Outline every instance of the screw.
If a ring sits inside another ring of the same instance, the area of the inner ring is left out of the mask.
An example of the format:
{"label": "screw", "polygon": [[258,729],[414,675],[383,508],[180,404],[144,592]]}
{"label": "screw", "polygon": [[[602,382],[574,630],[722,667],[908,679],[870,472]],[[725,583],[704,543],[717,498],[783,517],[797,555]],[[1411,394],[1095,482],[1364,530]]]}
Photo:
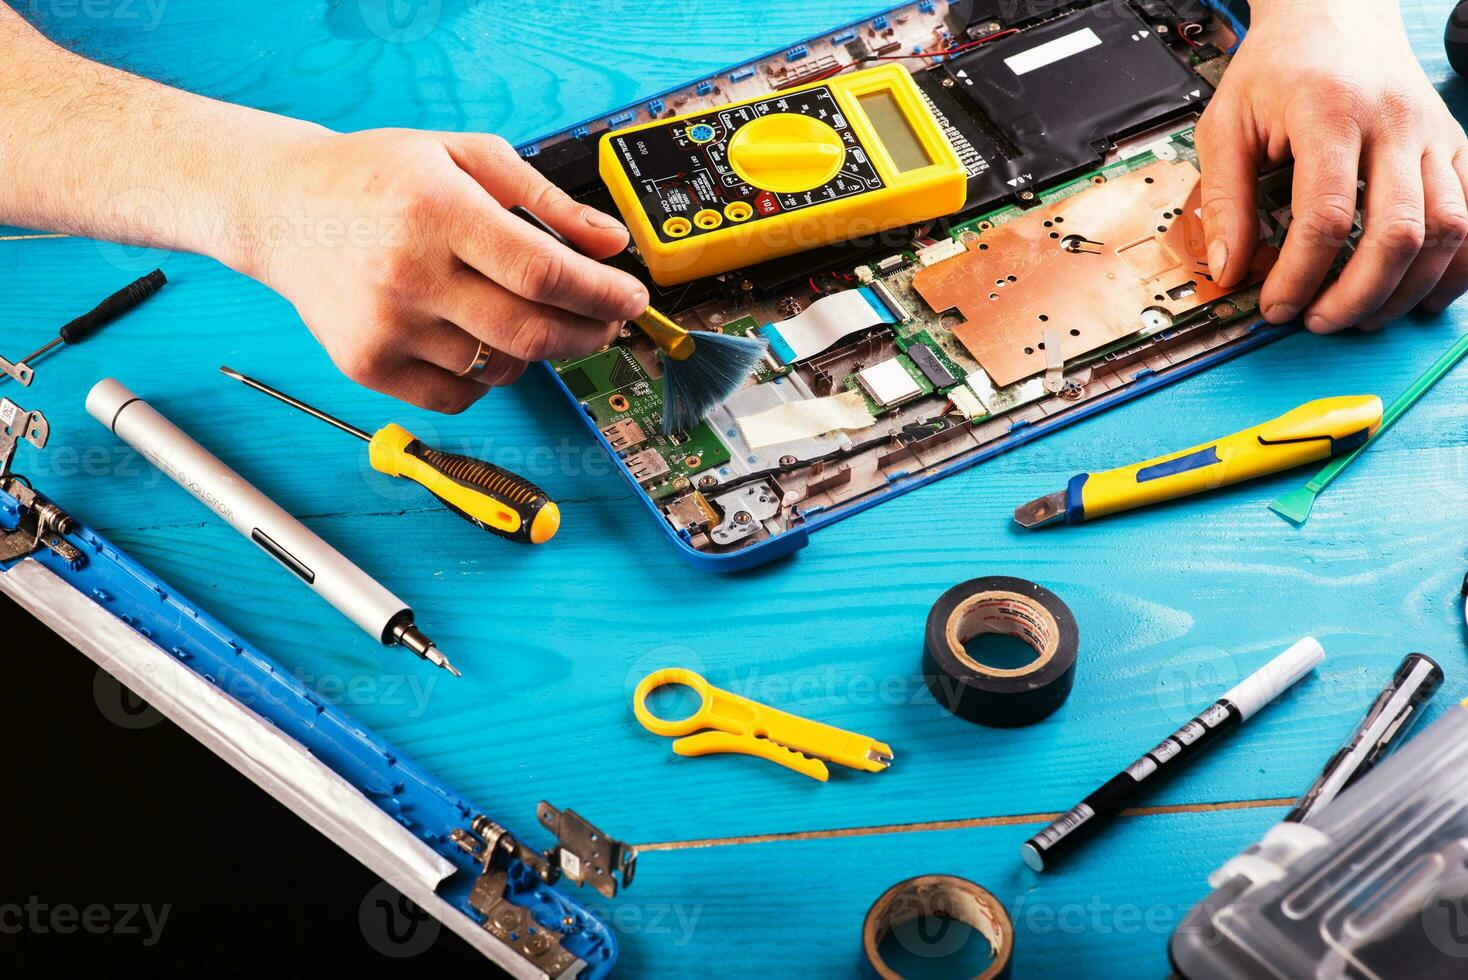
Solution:
{"label": "screw", "polygon": [[734,520],[736,524],[746,525],[752,522],[753,518],[751,514],[745,511],[739,511],[734,516]]}
{"label": "screw", "polygon": [[797,464],[797,458],[793,455],[787,454],[780,457],[779,460],[780,465],[785,466],[791,466]]}
{"label": "screw", "polygon": [[513,931],[519,929],[523,924],[524,912],[520,907],[508,904],[502,904],[495,912],[493,920],[494,924],[505,931]]}

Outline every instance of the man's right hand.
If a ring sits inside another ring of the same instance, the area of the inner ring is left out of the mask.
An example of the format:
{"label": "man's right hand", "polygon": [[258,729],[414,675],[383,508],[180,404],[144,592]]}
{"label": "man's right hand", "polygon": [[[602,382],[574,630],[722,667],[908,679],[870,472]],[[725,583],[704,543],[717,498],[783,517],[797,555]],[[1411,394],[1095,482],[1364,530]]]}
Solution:
{"label": "man's right hand", "polygon": [[[626,248],[629,234],[618,221],[571,200],[526,164],[506,141],[496,136],[379,129],[355,134],[316,132],[302,138],[261,185],[272,190],[270,198],[252,204],[238,231],[245,239],[243,270],[286,296],[344,374],[364,385],[429,410],[460,413],[493,388],[516,380],[530,360],[585,355],[611,342],[622,322],[642,313],[650,301],[645,287],[632,276],[599,263]],[[574,244],[581,255],[508,212],[513,205],[525,205]],[[474,362],[481,340],[493,353],[486,368],[468,379],[457,376]]]}

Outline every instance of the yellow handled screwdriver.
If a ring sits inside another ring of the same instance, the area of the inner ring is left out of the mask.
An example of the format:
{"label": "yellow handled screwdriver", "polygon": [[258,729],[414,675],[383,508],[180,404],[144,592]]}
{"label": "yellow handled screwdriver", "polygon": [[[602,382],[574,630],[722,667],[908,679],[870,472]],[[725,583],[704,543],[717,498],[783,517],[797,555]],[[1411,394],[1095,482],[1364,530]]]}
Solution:
{"label": "yellow handled screwdriver", "polygon": [[403,427],[391,423],[370,434],[226,366],[220,366],[221,373],[369,443],[369,458],[373,469],[394,477],[406,477],[425,487],[450,510],[481,529],[518,542],[541,544],[553,537],[560,527],[559,508],[542,490],[522,478],[488,462],[471,457],[443,452],[427,447]]}

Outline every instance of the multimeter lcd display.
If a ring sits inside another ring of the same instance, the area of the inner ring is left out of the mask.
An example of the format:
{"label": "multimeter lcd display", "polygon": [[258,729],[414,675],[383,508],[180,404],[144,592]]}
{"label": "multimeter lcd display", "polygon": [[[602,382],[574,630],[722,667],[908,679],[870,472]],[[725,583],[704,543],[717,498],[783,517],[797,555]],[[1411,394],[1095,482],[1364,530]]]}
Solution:
{"label": "multimeter lcd display", "polygon": [[931,166],[934,162],[917,136],[897,101],[890,91],[883,90],[859,96],[859,103],[899,172],[905,173]]}
{"label": "multimeter lcd display", "polygon": [[654,280],[671,285],[750,266],[780,256],[950,214],[962,207],[968,176],[905,67],[888,65],[784,90],[774,94],[609,133],[600,142],[599,169]]}

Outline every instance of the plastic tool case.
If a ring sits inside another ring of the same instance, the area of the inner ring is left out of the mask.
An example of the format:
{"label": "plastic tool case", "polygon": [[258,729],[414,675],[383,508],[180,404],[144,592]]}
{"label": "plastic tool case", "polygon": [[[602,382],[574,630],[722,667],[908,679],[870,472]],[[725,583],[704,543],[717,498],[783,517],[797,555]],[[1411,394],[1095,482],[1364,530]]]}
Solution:
{"label": "plastic tool case", "polygon": [[1305,824],[1278,823],[1262,840],[1211,876],[1215,891],[1189,913],[1174,934],[1168,950],[1176,972],[1187,980],[1395,980],[1446,980],[1468,975],[1468,707],[1459,704]]}

